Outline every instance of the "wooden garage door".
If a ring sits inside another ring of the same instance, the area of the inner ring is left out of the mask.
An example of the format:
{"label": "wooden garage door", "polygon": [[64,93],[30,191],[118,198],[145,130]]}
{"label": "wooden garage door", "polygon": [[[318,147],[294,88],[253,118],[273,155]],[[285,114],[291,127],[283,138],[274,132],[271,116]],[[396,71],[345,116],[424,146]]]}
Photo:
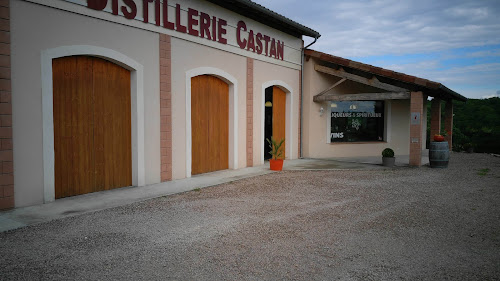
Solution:
{"label": "wooden garage door", "polygon": [[[286,93],[278,87],[274,86],[273,89],[273,115],[272,119],[273,127],[273,136],[275,140],[279,142],[281,139],[285,138],[286,124]],[[285,159],[286,143],[286,139],[282,146],[283,152],[282,157],[279,158]]]}
{"label": "wooden garage door", "polygon": [[53,96],[55,175],[55,197],[60,198],[132,185],[131,148],[131,111],[130,88],[130,71],[115,64],[102,59],[82,56],[60,58],[53,60]]}
{"label": "wooden garage door", "polygon": [[203,75],[192,78],[191,83],[191,109],[192,131],[192,175],[220,170],[228,169],[229,135],[229,85],[217,77],[206,75]]}

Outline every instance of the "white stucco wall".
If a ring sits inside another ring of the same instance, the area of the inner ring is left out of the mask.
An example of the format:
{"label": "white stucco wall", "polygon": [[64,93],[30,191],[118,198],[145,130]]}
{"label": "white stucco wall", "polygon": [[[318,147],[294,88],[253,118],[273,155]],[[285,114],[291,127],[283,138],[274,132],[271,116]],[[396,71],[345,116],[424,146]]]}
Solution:
{"label": "white stucco wall", "polygon": [[[317,103],[313,101],[313,97],[337,82],[340,78],[330,75],[318,72],[314,70],[314,64],[318,62],[312,58],[305,62],[304,89],[304,112],[303,157],[310,158],[347,157],[370,156],[379,156],[384,148],[389,147],[394,149],[396,155],[409,155],[409,149],[410,100],[394,100],[385,102],[385,107],[386,141],[382,142],[350,143],[328,143],[327,138],[329,112],[330,102]],[[333,89],[328,93],[343,94],[351,94],[371,92],[384,92],[376,88],[351,81],[346,81]],[[319,111],[322,106],[325,111],[321,117]]]}
{"label": "white stucco wall", "polygon": [[10,13],[11,21],[11,45],[13,123],[15,202],[16,207],[43,203],[43,168],[42,133],[41,55],[43,51],[63,46],[80,45],[89,45],[114,50],[140,63],[144,68],[144,107],[148,109],[144,113],[145,157],[146,184],[160,182],[160,137],[159,98],[159,38],[158,34],[79,15],[18,0],[12,0]]}
{"label": "white stucco wall", "polygon": [[[159,33],[171,35],[172,143],[173,180],[190,177],[189,136],[188,116],[190,111],[188,98],[190,83],[188,76],[194,73],[216,75],[230,84],[231,137],[230,148],[230,168],[246,168],[247,120],[246,108],[247,82],[247,57],[254,58],[253,165],[263,165],[262,102],[264,87],[276,85],[282,88],[287,94],[287,154],[288,159],[298,158],[299,90],[300,50],[302,40],[266,26],[206,1],[193,0],[177,1],[182,7],[182,24],[186,24],[187,8],[193,8],[228,21],[226,37],[229,41],[226,45],[142,22],[140,17],[130,20],[109,13],[109,8],[104,11],[95,11],[86,7],[86,0],[12,0],[10,9],[11,25],[13,129],[14,155],[15,206],[19,207],[44,203],[53,199],[53,194],[47,195],[47,167],[54,164],[46,158],[47,134],[46,109],[47,77],[51,78],[51,73],[41,73],[44,63],[49,65],[55,50],[59,50],[89,48],[115,54],[140,67],[142,74],[137,86],[132,78],[132,96],[136,87],[143,97],[141,126],[143,130],[143,185],[161,182],[159,70]],[[283,61],[239,48],[235,40],[236,24],[240,20],[244,20],[248,28],[285,42],[285,57]],[[175,1],[169,1],[169,15],[174,12]]]}

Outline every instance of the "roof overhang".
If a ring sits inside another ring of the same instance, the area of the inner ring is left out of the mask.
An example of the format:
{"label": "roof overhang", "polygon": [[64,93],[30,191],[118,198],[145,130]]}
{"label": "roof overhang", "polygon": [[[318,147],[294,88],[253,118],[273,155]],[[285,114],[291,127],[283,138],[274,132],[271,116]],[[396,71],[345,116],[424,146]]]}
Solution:
{"label": "roof overhang", "polygon": [[[316,71],[336,76],[342,79],[345,79],[372,86],[391,94],[386,96],[389,100],[392,97],[399,97],[393,93],[413,92],[422,91],[425,95],[444,100],[450,100],[467,101],[467,98],[453,91],[440,83],[416,77],[369,65],[330,55],[312,50],[305,50],[306,57],[313,57],[320,61],[315,67]],[[314,97],[314,101],[324,101],[329,95],[324,91]],[[326,96],[321,99],[320,96]],[[374,95],[379,93],[372,93]]]}
{"label": "roof overhang", "polygon": [[234,12],[281,31],[296,37],[299,38],[303,35],[318,39],[321,36],[318,32],[312,29],[298,23],[249,0],[207,0],[207,1],[215,4]]}

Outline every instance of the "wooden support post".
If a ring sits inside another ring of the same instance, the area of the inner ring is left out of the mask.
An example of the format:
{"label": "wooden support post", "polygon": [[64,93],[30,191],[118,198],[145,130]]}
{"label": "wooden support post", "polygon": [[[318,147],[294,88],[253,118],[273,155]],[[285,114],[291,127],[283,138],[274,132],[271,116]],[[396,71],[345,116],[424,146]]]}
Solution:
{"label": "wooden support post", "polygon": [[323,95],[334,88],[342,83],[348,79],[343,78],[341,79],[334,84],[328,88],[324,90],[315,96],[314,95],[314,99]]}
{"label": "wooden support post", "polygon": [[453,105],[452,100],[447,100],[446,102],[445,109],[445,113],[444,128],[447,132],[447,136],[445,138],[446,141],[448,141],[450,152],[452,149],[452,142],[453,136],[452,138],[453,132]]}
{"label": "wooden support post", "polygon": [[431,103],[431,115],[430,136],[430,140],[433,141],[433,136],[437,134],[440,134],[441,126],[441,99],[435,98],[434,97]]}

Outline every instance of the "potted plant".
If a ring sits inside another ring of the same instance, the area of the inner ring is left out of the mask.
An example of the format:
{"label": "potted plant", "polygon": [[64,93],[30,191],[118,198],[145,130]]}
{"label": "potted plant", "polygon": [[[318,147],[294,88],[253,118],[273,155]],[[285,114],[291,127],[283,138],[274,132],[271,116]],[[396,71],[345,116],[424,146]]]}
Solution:
{"label": "potted plant", "polygon": [[267,139],[266,139],[269,144],[269,148],[270,146],[271,150],[269,153],[273,156],[270,160],[270,169],[276,171],[281,171],[283,166],[283,159],[279,157],[283,156],[283,151],[282,146],[285,140],[284,138],[282,139],[278,142],[271,136],[271,140]]}
{"label": "potted plant", "polygon": [[385,148],[382,152],[382,160],[383,166],[392,167],[394,166],[395,162],[394,151],[390,148]]}
{"label": "potted plant", "polygon": [[443,142],[445,140],[445,136],[447,136],[447,133],[445,129],[441,134],[435,134],[433,138],[435,142]]}

